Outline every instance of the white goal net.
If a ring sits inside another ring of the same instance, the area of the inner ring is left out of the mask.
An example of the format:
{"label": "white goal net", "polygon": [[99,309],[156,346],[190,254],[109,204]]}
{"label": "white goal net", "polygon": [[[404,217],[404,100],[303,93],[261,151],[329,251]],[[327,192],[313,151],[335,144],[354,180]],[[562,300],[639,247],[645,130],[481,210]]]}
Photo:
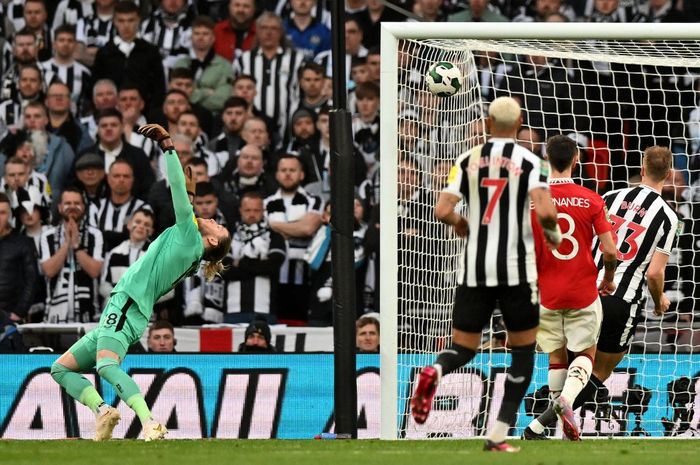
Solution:
{"label": "white goal net", "polygon": [[[695,319],[700,286],[695,284],[700,272],[700,222],[693,221],[700,211],[700,110],[700,40],[642,40],[412,39],[409,31],[382,40],[382,271],[382,438],[480,437],[495,421],[502,399],[506,368],[510,362],[500,317],[496,314],[484,332],[482,349],[468,366],[445,377],[438,390],[431,415],[425,425],[417,425],[410,416],[409,401],[419,368],[433,362],[437,352],[450,343],[452,300],[464,244],[433,218],[434,204],[456,156],[485,141],[484,115],[493,98],[507,94],[520,100],[525,123],[517,142],[541,154],[547,137],[564,133],[578,142],[582,160],[575,173],[577,181],[601,194],[639,181],[641,154],[650,145],[670,146],[674,154],[674,177],[662,195],[683,219],[685,225],[666,271],[666,292],[672,303],[670,312],[661,320],[648,309],[639,324],[632,348],[595,400],[577,412],[584,435],[639,436],[695,436],[700,420],[700,403],[695,400],[700,388],[700,318]],[[538,352],[534,377],[511,434],[519,436],[532,417],[547,407],[547,356]],[[440,60],[454,63],[463,73],[462,88],[453,97],[439,98],[428,93],[424,77],[429,67]],[[535,36],[543,25],[524,25],[524,36]],[[430,37],[418,24],[416,37]],[[494,37],[504,31],[490,24]],[[430,30],[444,38],[444,28]],[[549,434],[561,436],[554,428]]]}

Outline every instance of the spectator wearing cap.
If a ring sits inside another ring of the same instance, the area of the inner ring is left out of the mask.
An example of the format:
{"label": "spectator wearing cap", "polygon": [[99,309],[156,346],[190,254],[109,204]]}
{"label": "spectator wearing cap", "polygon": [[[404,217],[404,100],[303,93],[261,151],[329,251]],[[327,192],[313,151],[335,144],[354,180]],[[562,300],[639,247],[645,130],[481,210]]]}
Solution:
{"label": "spectator wearing cap", "polygon": [[310,190],[316,194],[322,192],[317,184],[323,180],[323,160],[318,150],[320,137],[315,125],[316,119],[316,114],[308,109],[301,107],[295,111],[292,116],[290,124],[291,138],[284,153],[292,153],[299,157],[304,165],[305,175],[302,185],[307,187],[313,184],[315,186]]}
{"label": "spectator wearing cap", "polygon": [[230,94],[233,75],[231,63],[215,53],[213,47],[215,39],[214,32],[214,23],[208,16],[198,16],[192,24],[192,47],[188,56],[177,61],[174,68],[187,68],[193,73],[195,88],[190,98],[191,102],[200,104],[209,111],[218,113],[223,109],[223,103]]}
{"label": "spectator wearing cap", "polygon": [[380,324],[376,317],[365,315],[356,320],[356,347],[358,353],[379,353],[380,335]]}
{"label": "spectator wearing cap", "polygon": [[52,202],[56,201],[65,187],[67,186],[71,176],[71,169],[74,162],[74,153],[64,138],[49,133],[46,129],[48,122],[48,114],[45,106],[39,102],[31,102],[24,108],[24,127],[31,132],[30,136],[32,143],[36,171],[45,175],[49,183],[52,195]]}
{"label": "spectator wearing cap", "polygon": [[285,260],[287,249],[286,241],[282,235],[270,229],[265,217],[263,197],[256,191],[244,193],[240,202],[240,220],[236,224],[232,232],[231,265],[221,274],[227,280],[227,312],[224,316],[224,321],[228,323],[248,322],[261,316],[272,322],[277,322],[278,310],[280,300],[277,292],[280,268]]}
{"label": "spectator wearing cap", "polygon": [[100,156],[92,152],[85,152],[78,157],[74,168],[76,180],[74,182],[74,187],[78,189],[82,194],[86,205],[97,204],[103,198],[107,196],[107,191],[106,174],[104,164],[104,159]]}
{"label": "spectator wearing cap", "polygon": [[0,314],[16,322],[24,319],[33,300],[33,293],[38,281],[37,258],[35,247],[31,239],[14,231],[11,226],[12,214],[10,200],[4,193],[0,193]]}
{"label": "spectator wearing cap", "polygon": [[271,331],[269,326],[266,321],[256,320],[249,324],[245,332],[245,341],[240,344],[238,348],[238,352],[251,353],[275,353],[276,351],[274,347],[271,343]]}
{"label": "spectator wearing cap", "polygon": [[144,199],[155,180],[155,176],[147,155],[140,149],[125,141],[122,115],[116,108],[102,110],[97,114],[98,132],[98,144],[87,150],[103,158],[103,166],[106,172],[116,159],[124,159],[133,167],[134,176],[133,195],[140,199]]}

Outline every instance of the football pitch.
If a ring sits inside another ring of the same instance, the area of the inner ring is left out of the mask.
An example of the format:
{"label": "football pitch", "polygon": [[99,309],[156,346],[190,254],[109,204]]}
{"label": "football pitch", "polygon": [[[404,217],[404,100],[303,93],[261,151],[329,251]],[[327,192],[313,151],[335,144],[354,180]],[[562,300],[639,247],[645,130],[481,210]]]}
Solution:
{"label": "football pitch", "polygon": [[1,440],[0,445],[2,463],[17,465],[162,465],[190,464],[203,465],[236,464],[245,465],[285,465],[289,464],[334,465],[376,464],[381,465],[477,465],[481,464],[536,465],[569,465],[612,464],[619,465],[700,464],[700,443],[693,440],[587,440],[577,443],[554,440],[530,442],[512,441],[524,448],[519,454],[489,453],[480,450],[484,442],[476,440],[462,441],[453,440],[431,441],[380,441],[376,440],[348,441],[244,440],[170,440],[154,443],[131,440],[118,440],[102,443],[80,440],[48,441],[19,441]]}

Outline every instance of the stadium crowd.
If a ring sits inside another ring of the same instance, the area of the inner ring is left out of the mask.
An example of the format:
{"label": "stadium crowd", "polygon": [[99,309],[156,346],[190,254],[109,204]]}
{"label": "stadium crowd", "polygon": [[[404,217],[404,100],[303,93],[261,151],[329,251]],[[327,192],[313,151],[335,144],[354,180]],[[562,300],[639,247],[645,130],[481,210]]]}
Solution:
{"label": "stadium crowd", "polygon": [[[162,153],[156,145],[135,131],[142,123],[159,123],[169,131],[183,167],[190,166],[197,181],[193,204],[198,217],[214,219],[231,230],[234,242],[225,273],[211,282],[193,276],[158,301],[155,316],[176,326],[212,323],[246,323],[262,317],[270,323],[319,326],[332,325],[330,255],[329,108],[332,101],[330,8],[325,0],[60,0],[0,0],[0,309],[11,322],[90,322],[98,320],[104,302],[125,270],[174,219]],[[643,95],[629,95],[629,100],[649,98],[648,119],[669,122],[646,127],[614,129],[605,122],[620,121],[620,105],[592,105],[582,109],[550,111],[559,93],[581,92],[579,101],[609,101],[625,97],[585,93],[614,91],[615,69],[601,72],[593,66],[577,68],[580,86],[572,86],[573,77],[539,57],[523,57],[521,65],[502,68],[504,61],[484,59],[479,65],[486,101],[502,90],[521,99],[528,119],[518,138],[537,153],[549,135],[540,128],[575,131],[588,147],[604,147],[613,170],[587,176],[599,192],[626,185],[640,161],[634,157],[650,142],[671,146],[663,137],[684,136],[690,143],[682,153],[698,153],[700,142],[700,107],[688,114],[668,114],[670,95],[689,100],[683,104],[692,109],[699,80],[688,77],[683,81],[645,82]],[[357,315],[381,310],[378,296],[379,244],[379,22],[412,20],[377,0],[346,0],[345,36],[349,108],[352,112],[355,149],[355,243]],[[405,0],[395,5],[428,21],[528,21],[667,22],[700,20],[700,4],[687,0]],[[409,216],[412,203],[433,204],[427,185],[444,183],[450,163],[428,167],[432,181],[419,177],[416,158],[404,157],[399,166],[401,216]],[[691,227],[684,232],[688,255],[677,257],[679,276],[669,276],[669,286],[677,286],[675,303],[683,314],[693,312],[694,272],[700,264]],[[697,163],[693,157],[663,194],[692,225]],[[412,155],[421,150],[422,123],[429,116],[404,108],[399,124],[401,152]],[[402,222],[406,240],[427,248],[440,235],[412,237],[410,222]],[[536,92],[530,89],[532,74],[551,73],[552,88]],[[627,151],[619,134],[627,131],[642,134]],[[419,289],[429,281],[423,276],[404,277]],[[589,123],[563,120],[571,115],[587,114]]]}

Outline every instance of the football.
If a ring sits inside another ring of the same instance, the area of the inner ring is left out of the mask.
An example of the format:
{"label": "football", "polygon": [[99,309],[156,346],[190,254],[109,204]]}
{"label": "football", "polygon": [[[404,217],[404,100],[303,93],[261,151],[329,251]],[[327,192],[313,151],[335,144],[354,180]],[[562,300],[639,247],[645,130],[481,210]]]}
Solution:
{"label": "football", "polygon": [[454,95],[460,90],[462,77],[460,70],[453,63],[441,61],[434,64],[430,67],[425,77],[428,88],[431,93],[440,97],[448,97]]}

